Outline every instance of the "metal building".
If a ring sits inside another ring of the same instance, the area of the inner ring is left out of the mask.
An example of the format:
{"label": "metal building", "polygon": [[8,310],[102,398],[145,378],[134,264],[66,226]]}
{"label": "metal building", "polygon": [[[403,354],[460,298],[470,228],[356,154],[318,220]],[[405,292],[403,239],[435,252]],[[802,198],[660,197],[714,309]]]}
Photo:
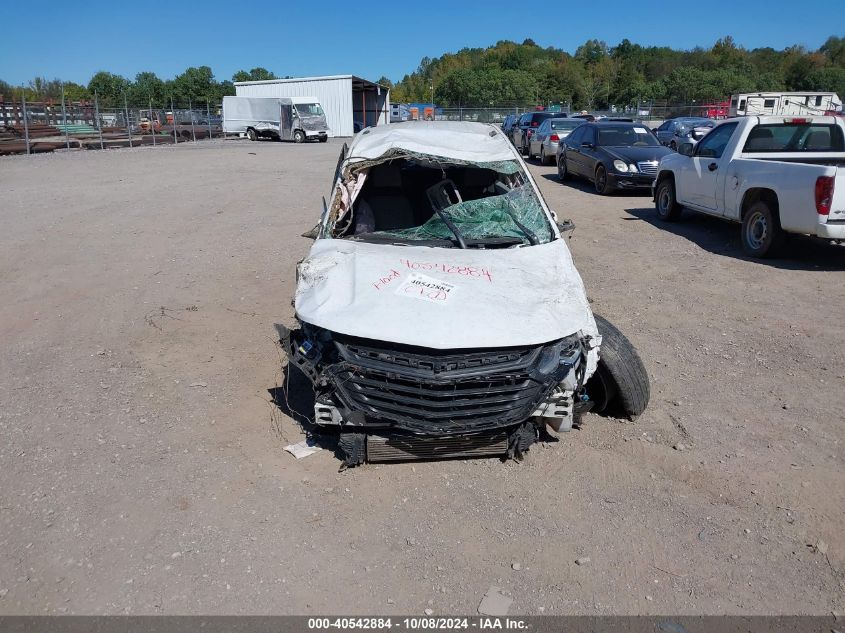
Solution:
{"label": "metal building", "polygon": [[235,82],[236,96],[249,97],[283,97],[316,96],[324,109],[331,136],[351,136],[363,127],[389,123],[390,117],[389,89],[378,84],[350,75],[329,76],[240,82]]}

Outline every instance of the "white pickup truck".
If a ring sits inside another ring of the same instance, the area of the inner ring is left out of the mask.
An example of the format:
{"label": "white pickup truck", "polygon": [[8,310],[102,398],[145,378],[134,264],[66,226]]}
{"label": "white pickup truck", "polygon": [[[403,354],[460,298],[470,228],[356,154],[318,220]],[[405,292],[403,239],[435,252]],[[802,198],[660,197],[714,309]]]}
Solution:
{"label": "white pickup truck", "polygon": [[683,207],[742,223],[742,247],[751,256],[762,257],[774,255],[785,240],[787,233],[810,235],[829,240],[845,240],[845,120],[830,116],[807,117],[749,116],[721,122],[693,147],[691,143],[682,143],[677,154],[666,155],[660,161],[653,187],[655,205],[659,217],[667,221],[678,220]]}

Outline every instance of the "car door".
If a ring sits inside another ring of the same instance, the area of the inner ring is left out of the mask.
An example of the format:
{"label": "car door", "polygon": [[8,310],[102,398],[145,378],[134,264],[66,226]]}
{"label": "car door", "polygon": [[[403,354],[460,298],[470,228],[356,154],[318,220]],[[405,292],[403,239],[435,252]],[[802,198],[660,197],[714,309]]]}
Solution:
{"label": "car door", "polygon": [[522,127],[526,124],[527,118],[531,115],[527,114],[523,114],[519,119],[514,127],[513,134],[513,142],[516,147],[521,147],[523,141],[524,127]]}
{"label": "car door", "polygon": [[543,143],[546,137],[548,136],[550,127],[550,119],[545,119],[540,125],[532,136],[530,141],[531,147],[531,153],[539,155]]}
{"label": "car door", "polygon": [[595,177],[595,169],[599,161],[597,150],[597,136],[596,129],[594,125],[585,126],[579,148],[578,157],[580,174],[591,179]]}
{"label": "car door", "polygon": [[717,208],[717,186],[719,182],[719,175],[720,159],[738,124],[737,122],[723,124],[715,128],[696,145],[693,155],[690,159],[690,164],[678,172],[679,180],[677,188],[677,196],[680,203],[690,205],[705,211],[716,212]]}
{"label": "car door", "polygon": [[580,129],[576,128],[566,137],[561,139],[558,150],[558,158],[565,161],[566,170],[575,175],[573,158],[574,152],[573,147],[579,142],[578,139],[580,136]]}
{"label": "car door", "polygon": [[668,139],[671,135],[669,129],[672,124],[672,120],[669,120],[660,125],[656,130],[655,133],[658,139],[661,144],[668,145]]}
{"label": "car door", "polygon": [[566,138],[566,149],[567,168],[572,174],[582,175],[581,144],[584,138],[586,126],[580,126]]}

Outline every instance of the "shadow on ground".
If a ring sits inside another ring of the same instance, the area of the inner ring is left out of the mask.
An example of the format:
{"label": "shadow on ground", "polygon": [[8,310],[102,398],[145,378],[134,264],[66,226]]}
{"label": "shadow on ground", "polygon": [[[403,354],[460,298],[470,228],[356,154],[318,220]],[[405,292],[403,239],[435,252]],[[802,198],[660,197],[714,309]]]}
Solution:
{"label": "shadow on ground", "polygon": [[[334,452],[337,456],[337,437],[324,429],[316,426],[313,421],[314,415],[315,394],[311,383],[305,375],[296,367],[289,364],[284,367],[281,385],[268,389],[272,402],[281,414],[294,421],[306,435],[322,448]],[[271,423],[275,432],[282,437],[286,437],[281,426],[284,422],[284,417],[273,415]]]}
{"label": "shadow on ground", "polygon": [[663,231],[669,232],[684,238],[705,250],[720,255],[754,263],[787,270],[812,270],[841,271],[845,270],[845,247],[805,236],[790,235],[779,258],[757,259],[747,256],[741,248],[739,225],[710,216],[685,210],[679,222],[666,222],[659,219],[653,206],[640,208],[628,208],[624,211],[631,216],[625,220],[642,220]]}
{"label": "shadow on ground", "polygon": [[[556,172],[550,173],[542,174],[542,178],[558,184],[572,188],[596,196],[600,196],[596,191],[593,183],[584,179],[571,177],[562,183],[559,179]],[[651,198],[651,193],[650,189],[638,189],[634,190],[618,190],[605,197],[610,198],[615,196],[638,197],[644,197]]]}

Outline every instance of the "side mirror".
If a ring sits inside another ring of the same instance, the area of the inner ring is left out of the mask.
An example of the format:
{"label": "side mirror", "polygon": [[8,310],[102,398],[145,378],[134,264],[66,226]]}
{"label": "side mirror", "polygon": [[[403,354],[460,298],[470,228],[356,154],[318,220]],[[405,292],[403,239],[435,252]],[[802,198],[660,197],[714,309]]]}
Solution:
{"label": "side mirror", "polygon": [[683,142],[685,143],[681,143],[678,149],[678,153],[687,156],[693,156],[693,144],[688,142]]}

